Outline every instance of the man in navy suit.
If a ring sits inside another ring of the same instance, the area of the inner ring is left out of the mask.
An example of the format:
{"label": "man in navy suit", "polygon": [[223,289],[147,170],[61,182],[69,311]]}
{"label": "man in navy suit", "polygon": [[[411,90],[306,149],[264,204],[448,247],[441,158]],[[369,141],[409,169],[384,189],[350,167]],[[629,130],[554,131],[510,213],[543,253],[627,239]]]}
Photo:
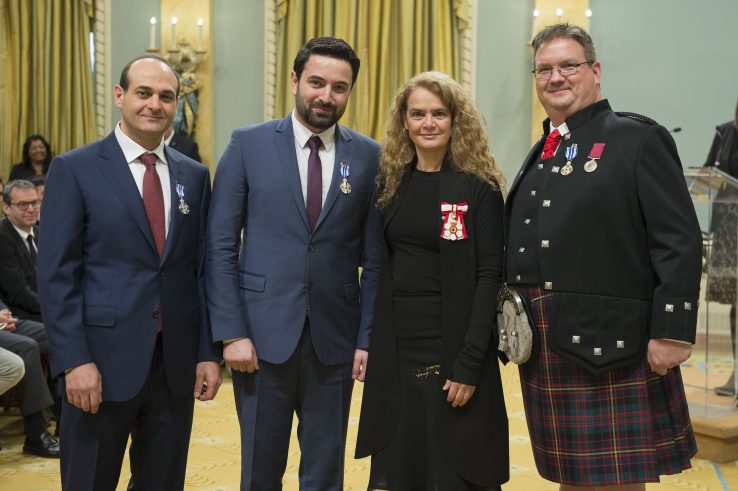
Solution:
{"label": "man in navy suit", "polygon": [[[336,124],[342,115],[359,71],[359,60],[351,46],[338,38],[315,38],[302,47],[295,59],[291,79],[296,108],[286,118],[235,130],[217,169],[209,218],[206,279],[213,338],[224,342],[224,359],[233,370],[234,391],[241,430],[242,454],[242,490],[281,489],[294,413],[299,417],[298,437],[301,449],[300,488],[307,490],[342,490],[344,451],[353,379],[363,381],[378,272],[381,217],[374,205],[379,146],[373,140]],[[357,271],[363,266],[361,282]]]}
{"label": "man in navy suit", "polygon": [[132,475],[128,490],[183,490],[194,400],[212,400],[220,384],[219,345],[212,342],[205,303],[203,275],[205,227],[210,195],[210,181],[207,168],[163,145],[162,135],[172,122],[179,90],[178,78],[168,64],[156,55],[144,55],[127,63],[114,90],[115,103],[121,110],[121,121],[107,138],[56,157],[48,177],[42,216],[44,227],[39,246],[38,267],[40,300],[51,346],[53,374],[64,374],[61,434],[61,474],[63,490],[115,490],[127,442],[131,435],[130,461]]}

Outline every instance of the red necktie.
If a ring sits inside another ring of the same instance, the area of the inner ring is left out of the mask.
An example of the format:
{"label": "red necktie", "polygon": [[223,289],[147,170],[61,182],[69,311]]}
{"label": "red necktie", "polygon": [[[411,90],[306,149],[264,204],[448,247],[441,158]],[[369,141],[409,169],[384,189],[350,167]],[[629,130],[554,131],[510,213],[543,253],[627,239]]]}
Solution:
{"label": "red necktie", "polygon": [[156,163],[158,159],[156,155],[152,153],[145,153],[138,158],[146,167],[143,179],[143,200],[146,213],[156,246],[160,257],[163,255],[165,244],[165,212],[162,188],[159,176],[156,170]]}
{"label": "red necktie", "polygon": [[558,129],[555,129],[551,132],[550,132],[545,141],[543,150],[542,159],[543,160],[553,157],[558,146],[559,142],[561,138],[561,134],[559,133]]}
{"label": "red necktie", "polygon": [[[165,243],[165,213],[163,193],[159,176],[156,170],[156,163],[158,159],[156,155],[152,153],[144,153],[138,158],[146,167],[143,180],[143,199],[145,210],[160,258],[163,254]],[[157,323],[157,333],[161,332],[163,324],[162,316],[158,312]]]}
{"label": "red necktie", "polygon": [[308,161],[307,191],[306,202],[306,209],[311,231],[314,229],[320,215],[322,207],[322,169],[319,151],[322,141],[319,136],[315,135],[308,140],[307,145],[310,149]]}

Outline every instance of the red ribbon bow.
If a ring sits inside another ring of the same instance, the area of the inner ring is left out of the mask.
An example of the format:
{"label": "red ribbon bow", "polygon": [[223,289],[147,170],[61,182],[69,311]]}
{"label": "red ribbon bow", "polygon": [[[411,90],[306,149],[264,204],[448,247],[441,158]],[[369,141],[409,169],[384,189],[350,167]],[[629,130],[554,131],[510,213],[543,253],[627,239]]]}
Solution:
{"label": "red ribbon bow", "polygon": [[467,212],[469,207],[466,201],[458,204],[453,204],[441,202],[441,210],[444,220],[443,226],[440,237],[445,239],[454,241],[468,238],[464,221],[464,216]]}

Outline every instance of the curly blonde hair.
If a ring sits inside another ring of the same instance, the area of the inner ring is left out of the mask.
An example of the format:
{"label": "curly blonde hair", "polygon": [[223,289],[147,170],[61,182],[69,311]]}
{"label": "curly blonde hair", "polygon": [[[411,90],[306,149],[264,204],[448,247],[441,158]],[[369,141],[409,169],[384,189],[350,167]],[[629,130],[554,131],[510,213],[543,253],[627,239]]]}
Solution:
{"label": "curly blonde hair", "polygon": [[410,80],[398,91],[392,104],[386,127],[386,132],[382,145],[380,165],[377,181],[380,192],[377,203],[380,208],[386,207],[394,198],[406,169],[413,164],[416,156],[415,147],[403,125],[407,111],[407,102],[412,92],[418,88],[423,88],[435,94],[449,110],[452,118],[452,131],[448,153],[448,160],[453,170],[472,175],[500,190],[504,193],[504,177],[491,153],[482,115],[460,84],[446,74],[431,71],[418,74]]}

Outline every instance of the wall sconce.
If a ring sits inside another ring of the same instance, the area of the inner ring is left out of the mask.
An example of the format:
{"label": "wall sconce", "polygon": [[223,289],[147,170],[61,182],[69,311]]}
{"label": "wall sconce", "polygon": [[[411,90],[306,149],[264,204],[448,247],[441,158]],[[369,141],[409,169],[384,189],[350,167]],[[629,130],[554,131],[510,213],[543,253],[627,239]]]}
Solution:
{"label": "wall sconce", "polygon": [[[176,17],[172,17],[170,21],[171,25],[170,46],[166,52],[161,52],[161,54],[180,75],[189,72],[194,72],[203,59],[207,51],[203,49],[203,29],[204,21],[201,17],[197,22],[198,29],[197,40],[197,47],[195,48],[188,42],[184,40],[177,41],[176,34],[176,29],[178,21]],[[156,46],[156,27],[157,21],[156,17],[151,17],[150,22],[150,29],[149,46],[146,51],[152,53],[160,53],[161,50]]]}
{"label": "wall sconce", "polygon": [[174,123],[175,132],[191,137],[194,131],[198,105],[197,100],[197,93],[200,86],[200,82],[195,72],[198,65],[202,62],[207,51],[203,49],[203,30],[204,20],[200,17],[197,22],[197,47],[195,48],[185,40],[176,41],[176,29],[178,20],[175,16],[170,19],[171,31],[170,37],[171,41],[169,49],[165,52],[156,46],[156,28],[157,20],[155,16],[150,18],[150,29],[149,46],[146,50],[147,52],[161,54],[167,61],[179,76],[180,86],[180,97]]}

